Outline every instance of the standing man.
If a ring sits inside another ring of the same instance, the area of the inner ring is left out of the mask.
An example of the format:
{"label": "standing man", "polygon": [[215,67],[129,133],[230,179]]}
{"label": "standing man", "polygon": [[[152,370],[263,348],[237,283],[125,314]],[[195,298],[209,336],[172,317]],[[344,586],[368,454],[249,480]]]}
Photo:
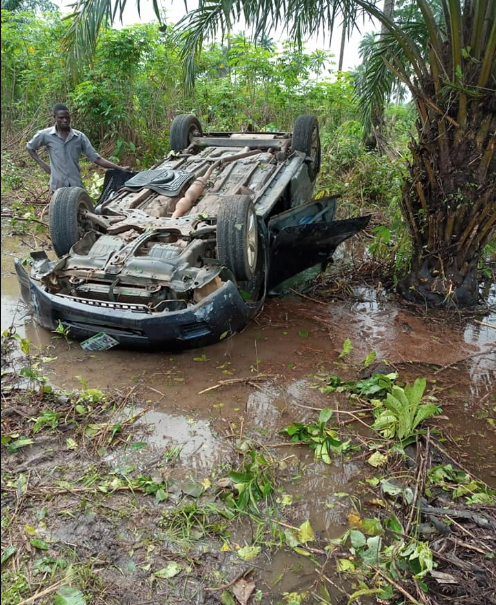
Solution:
{"label": "standing man", "polygon": [[[62,104],[55,104],[53,111],[55,126],[38,131],[26,146],[30,155],[41,167],[46,173],[50,174],[50,188],[53,192],[62,187],[79,187],[84,188],[80,173],[79,159],[83,153],[91,161],[104,168],[109,168],[127,171],[131,168],[127,166],[121,167],[101,157],[96,151],[85,134],[77,130],[72,129],[70,125],[71,118],[68,108]],[[50,165],[46,164],[39,156],[37,152],[42,146],[47,148],[50,160]]]}

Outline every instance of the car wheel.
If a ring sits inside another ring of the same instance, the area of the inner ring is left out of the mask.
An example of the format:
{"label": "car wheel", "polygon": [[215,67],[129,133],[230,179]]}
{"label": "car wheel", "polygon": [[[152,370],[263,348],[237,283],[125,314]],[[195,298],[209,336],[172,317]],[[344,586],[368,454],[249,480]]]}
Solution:
{"label": "car wheel", "polygon": [[321,160],[321,150],[319,130],[317,118],[312,115],[300,115],[296,120],[293,132],[292,141],[292,149],[298,151],[305,153],[310,160],[308,167],[309,176],[312,181],[315,180],[320,170]]}
{"label": "car wheel", "polygon": [[258,227],[256,213],[250,196],[238,195],[240,196],[226,196],[222,201],[217,217],[217,251],[219,260],[232,271],[237,281],[246,281],[251,279],[255,272],[259,250]]}
{"label": "car wheel", "polygon": [[174,151],[181,151],[187,148],[190,144],[194,136],[202,135],[203,133],[200,123],[197,117],[191,114],[183,114],[177,116],[172,123],[170,133],[170,148]]}
{"label": "car wheel", "polygon": [[49,211],[49,220],[50,236],[52,241],[52,245],[57,256],[61,257],[68,253],[72,246],[89,230],[93,228],[93,224],[85,217],[85,210],[93,211],[93,205],[92,200],[88,194],[84,189],[76,187],[60,188],[54,194],[50,202]]}

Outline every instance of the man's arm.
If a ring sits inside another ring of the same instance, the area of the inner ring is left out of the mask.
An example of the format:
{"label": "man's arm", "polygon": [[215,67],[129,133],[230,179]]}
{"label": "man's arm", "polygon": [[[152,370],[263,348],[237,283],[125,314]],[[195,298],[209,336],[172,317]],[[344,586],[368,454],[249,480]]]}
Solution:
{"label": "man's arm", "polygon": [[108,168],[126,171],[130,171],[130,166],[120,166],[113,163],[101,157],[98,157],[100,158],[94,160],[94,163],[104,168]]}
{"label": "man's arm", "polygon": [[50,166],[43,161],[35,150],[28,147],[27,146],[27,150],[29,154],[33,159],[47,174],[51,174],[51,171]]}

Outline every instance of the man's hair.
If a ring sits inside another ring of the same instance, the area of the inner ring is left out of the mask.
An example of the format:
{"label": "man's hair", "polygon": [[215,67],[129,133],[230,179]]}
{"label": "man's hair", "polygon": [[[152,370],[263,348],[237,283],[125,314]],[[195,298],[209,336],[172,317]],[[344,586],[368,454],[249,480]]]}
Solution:
{"label": "man's hair", "polygon": [[58,103],[54,105],[53,111],[53,115],[56,116],[57,112],[62,111],[69,111],[67,106],[61,103]]}

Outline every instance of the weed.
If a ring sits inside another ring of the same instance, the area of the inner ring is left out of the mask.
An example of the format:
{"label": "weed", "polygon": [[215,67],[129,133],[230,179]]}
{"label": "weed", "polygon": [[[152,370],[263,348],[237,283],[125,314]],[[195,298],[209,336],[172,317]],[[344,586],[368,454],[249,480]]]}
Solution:
{"label": "weed", "polygon": [[350,441],[342,441],[338,439],[336,430],[328,428],[327,424],[332,416],[332,410],[328,409],[323,409],[320,413],[317,424],[307,425],[300,423],[295,423],[285,428],[282,432],[288,435],[293,442],[307,443],[311,449],[314,450],[316,460],[321,460],[327,464],[332,464],[331,454],[341,454],[351,449]]}
{"label": "weed", "polygon": [[441,412],[437,405],[430,403],[420,405],[426,386],[426,379],[416,379],[413,385],[404,388],[394,385],[384,400],[374,400],[376,407],[374,411],[375,421],[372,428],[378,431],[386,438],[396,438],[403,442],[415,436],[417,426],[425,420]]}
{"label": "weed", "polygon": [[251,448],[247,455],[247,460],[240,471],[233,471],[229,473],[229,477],[234,483],[234,488],[238,494],[231,500],[236,510],[243,511],[254,510],[259,511],[257,503],[268,498],[274,491],[274,480],[272,472],[275,463],[262,454]]}

